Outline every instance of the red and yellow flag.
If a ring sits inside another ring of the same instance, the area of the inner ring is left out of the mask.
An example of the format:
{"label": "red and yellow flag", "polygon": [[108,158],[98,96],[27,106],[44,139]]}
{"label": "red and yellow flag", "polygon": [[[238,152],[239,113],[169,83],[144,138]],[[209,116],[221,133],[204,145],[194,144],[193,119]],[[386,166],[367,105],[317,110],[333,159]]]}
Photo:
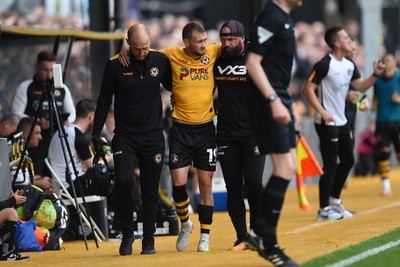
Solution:
{"label": "red and yellow flag", "polygon": [[303,136],[299,136],[296,147],[297,161],[297,169],[296,176],[297,188],[299,200],[299,204],[301,209],[307,211],[311,211],[311,206],[308,201],[305,193],[306,191],[306,184],[302,181],[305,177],[317,175],[322,175],[323,171],[319,163],[315,157],[306,140]]}

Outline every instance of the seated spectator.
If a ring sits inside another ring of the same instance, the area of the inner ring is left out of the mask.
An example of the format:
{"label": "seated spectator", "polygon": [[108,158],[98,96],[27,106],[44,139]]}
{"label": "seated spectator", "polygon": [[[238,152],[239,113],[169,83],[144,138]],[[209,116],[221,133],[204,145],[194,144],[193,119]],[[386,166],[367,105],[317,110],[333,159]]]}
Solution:
{"label": "seated spectator", "polygon": [[[74,173],[74,169],[70,160],[70,156],[66,147],[62,147],[61,142],[61,138],[58,132],[54,134],[51,140],[49,148],[49,157],[52,166],[55,172],[63,184],[72,195],[73,192],[69,181],[74,181],[74,186],[77,177],[82,177],[87,169],[93,166],[93,159],[94,155],[90,144],[90,140],[84,135],[84,133],[92,130],[95,109],[95,105],[90,99],[83,99],[76,104],[76,119],[73,124],[71,124],[64,126],[68,142],[67,144],[70,148],[73,159],[73,164],[75,165],[77,173]],[[64,157],[64,151],[69,163],[67,167]],[[76,191],[78,195],[81,192]],[[69,175],[70,179],[66,177]],[[77,188],[79,187],[75,186],[73,187]]]}
{"label": "seated spectator", "polygon": [[18,215],[16,211],[13,207],[15,205],[19,205],[25,202],[27,198],[23,194],[23,190],[17,190],[9,195],[11,196],[6,200],[0,201],[0,241],[1,254],[0,261],[19,261],[28,260],[31,258],[28,256],[24,256],[20,255],[14,243],[14,239],[18,220]]}
{"label": "seated spectator", "polygon": [[[17,178],[15,179],[13,186],[18,186],[22,185],[33,184],[39,187],[46,192],[52,192],[52,181],[50,177],[46,176],[35,175],[34,170],[34,166],[35,162],[28,157],[22,165],[22,167],[18,174]],[[21,138],[25,141],[25,145],[26,145],[28,149],[38,147],[39,143],[42,138],[41,133],[41,129],[36,120],[36,123],[32,117],[23,117],[20,121],[17,127],[16,133],[22,132]],[[33,130],[29,143],[26,142],[33,124],[34,126]],[[15,173],[18,165],[13,167],[13,173]],[[27,151],[25,156],[29,156]]]}
{"label": "seated spectator", "polygon": [[0,137],[8,137],[8,136],[16,131],[18,124],[20,119],[19,116],[13,113],[8,113],[10,114],[6,114],[0,121]]}

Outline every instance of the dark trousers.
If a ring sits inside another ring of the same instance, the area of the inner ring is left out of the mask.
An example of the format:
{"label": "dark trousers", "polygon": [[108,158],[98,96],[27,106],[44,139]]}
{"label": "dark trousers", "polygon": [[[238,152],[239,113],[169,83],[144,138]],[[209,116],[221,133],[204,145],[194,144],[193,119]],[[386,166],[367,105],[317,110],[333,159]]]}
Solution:
{"label": "dark trousers", "polygon": [[128,135],[116,134],[112,142],[112,147],[114,155],[114,161],[116,180],[116,186],[117,202],[123,235],[133,234],[134,227],[133,220],[134,205],[132,197],[135,180],[134,179],[134,171],[138,163],[140,170],[140,185],[143,208],[143,237],[142,246],[154,246],[154,238],[158,199],[158,189],[163,162],[165,143],[162,130],[139,135]]}
{"label": "dark trousers", "polygon": [[263,173],[265,162],[265,156],[260,155],[254,138],[240,143],[235,143],[218,141],[218,158],[220,162],[227,190],[227,206],[230,217],[236,231],[238,240],[246,237],[247,233],[246,218],[246,212],[243,193],[244,185],[247,192],[247,196],[250,209],[250,227],[252,228],[260,208],[263,189],[262,180]]}
{"label": "dark trousers", "polygon": [[320,206],[321,208],[329,206],[329,197],[331,196],[339,199],[342,190],[348,175],[354,163],[353,142],[348,125],[340,127],[315,124],[315,127],[320,140],[320,149],[323,162],[323,166],[324,174],[320,177],[319,186],[319,190]]}

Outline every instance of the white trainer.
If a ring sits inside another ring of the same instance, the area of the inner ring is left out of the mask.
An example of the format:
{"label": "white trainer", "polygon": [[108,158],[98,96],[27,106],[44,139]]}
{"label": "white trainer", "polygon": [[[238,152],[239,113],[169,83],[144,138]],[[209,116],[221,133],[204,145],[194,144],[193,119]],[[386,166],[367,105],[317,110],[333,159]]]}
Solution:
{"label": "white trainer", "polygon": [[341,201],[340,202],[339,204],[332,204],[330,205],[332,210],[336,211],[337,213],[341,213],[343,216],[343,218],[349,218],[353,217],[353,212],[351,212],[344,208],[344,207]]}
{"label": "white trainer", "polygon": [[343,215],[342,214],[335,211],[329,206],[328,206],[321,209],[318,211],[317,220],[317,221],[321,221],[326,220],[330,221],[343,219]]}
{"label": "white trainer", "polygon": [[176,242],[176,249],[179,251],[184,251],[186,248],[188,244],[188,241],[189,237],[193,230],[194,225],[193,224],[190,220],[182,224],[182,225],[178,238]]}
{"label": "white trainer", "polygon": [[209,250],[209,234],[201,234],[197,250],[199,252],[208,252]]}

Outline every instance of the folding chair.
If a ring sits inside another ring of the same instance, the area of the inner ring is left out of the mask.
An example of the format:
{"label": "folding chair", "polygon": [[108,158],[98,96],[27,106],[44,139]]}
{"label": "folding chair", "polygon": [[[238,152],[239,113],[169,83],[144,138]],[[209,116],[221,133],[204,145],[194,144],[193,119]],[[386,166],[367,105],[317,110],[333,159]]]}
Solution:
{"label": "folding chair", "polygon": [[[73,205],[75,208],[75,200],[68,191],[57,175],[52,167],[50,162],[48,158],[45,158],[44,160],[52,175],[53,181],[60,187],[59,194],[60,199],[67,205]],[[90,223],[86,215],[86,210],[84,206],[82,197],[77,197],[77,201],[80,208],[82,212],[79,213],[87,229],[91,229]],[[91,217],[90,219],[92,223],[95,237],[99,242],[107,239],[95,222]],[[88,203],[103,201],[105,197],[93,195],[85,196],[85,202]]]}

